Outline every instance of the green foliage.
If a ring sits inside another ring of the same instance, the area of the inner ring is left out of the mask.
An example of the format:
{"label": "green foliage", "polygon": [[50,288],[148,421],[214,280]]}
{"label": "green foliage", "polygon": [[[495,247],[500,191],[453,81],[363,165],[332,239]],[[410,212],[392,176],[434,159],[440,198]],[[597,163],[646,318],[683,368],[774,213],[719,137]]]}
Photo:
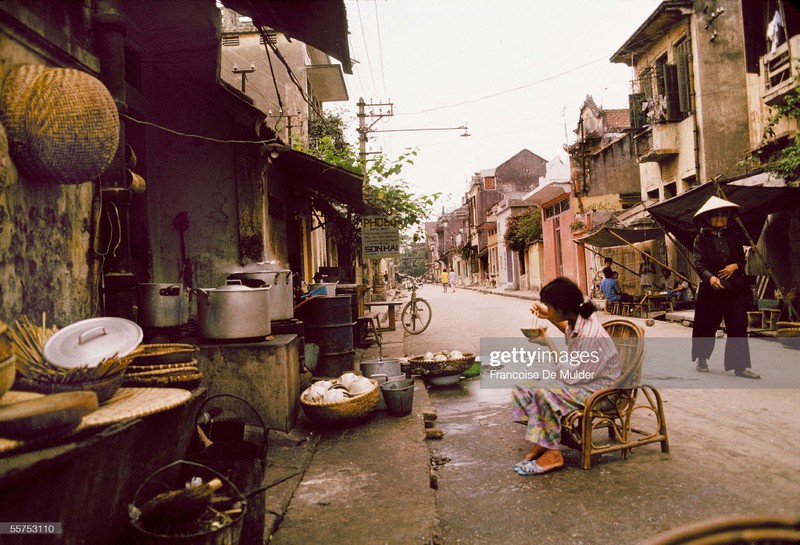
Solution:
{"label": "green foliage", "polygon": [[354,249],[360,248],[360,227],[362,215],[394,216],[401,232],[414,227],[418,233],[424,233],[424,219],[430,215],[434,204],[441,194],[417,195],[412,192],[408,184],[401,176],[404,167],[413,164],[417,150],[407,150],[394,161],[390,161],[382,155],[374,155],[370,161],[360,164],[355,149],[344,141],[343,130],[344,122],[339,114],[324,114],[324,119],[315,124],[310,138],[311,146],[306,152],[326,162],[359,174],[364,176],[363,192],[364,208],[363,214],[352,214],[335,204],[332,208],[338,211],[347,224],[335,222],[343,232],[339,235],[349,240]]}
{"label": "green foliage", "polygon": [[541,211],[538,207],[532,206],[524,212],[520,214],[512,215],[508,220],[504,237],[506,245],[509,249],[519,252],[524,252],[528,246],[541,238],[542,232]]}
{"label": "green foliage", "polygon": [[414,241],[413,237],[403,236],[401,242],[401,258],[397,259],[397,269],[399,273],[416,277],[424,275],[427,269],[426,254],[426,243]]}

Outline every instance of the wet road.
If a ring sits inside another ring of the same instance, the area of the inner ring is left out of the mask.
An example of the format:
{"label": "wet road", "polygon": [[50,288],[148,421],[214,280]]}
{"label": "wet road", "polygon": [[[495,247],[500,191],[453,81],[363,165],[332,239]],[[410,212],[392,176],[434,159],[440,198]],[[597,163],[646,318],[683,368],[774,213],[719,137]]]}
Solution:
{"label": "wet road", "polygon": [[[787,350],[774,341],[750,339],[755,369],[765,377],[761,382],[738,379],[721,371],[721,345],[711,359],[712,373],[700,376],[687,361],[689,328],[661,323],[647,330],[645,380],[658,386],[664,397],[672,453],[664,455],[656,444],[640,447],[624,462],[618,452],[593,458],[592,470],[580,470],[577,452],[565,448],[566,468],[543,476],[520,477],[511,469],[530,447],[523,439],[523,427],[510,422],[509,390],[481,388],[480,380],[465,380],[454,386],[430,388],[429,395],[438,412],[438,426],[446,433],[442,440],[429,442],[432,461],[438,467],[437,503],[443,544],[526,543],[581,544],[632,544],[666,529],[708,518],[737,514],[796,514],[800,499],[800,456],[800,428],[796,416],[800,390],[794,386],[800,374],[800,351]],[[421,335],[405,338],[405,352],[410,355],[446,349],[478,351],[481,337],[519,337],[519,328],[530,325],[529,301],[464,290],[443,294],[440,286],[428,285],[418,294],[430,301],[434,312],[431,327]]]}

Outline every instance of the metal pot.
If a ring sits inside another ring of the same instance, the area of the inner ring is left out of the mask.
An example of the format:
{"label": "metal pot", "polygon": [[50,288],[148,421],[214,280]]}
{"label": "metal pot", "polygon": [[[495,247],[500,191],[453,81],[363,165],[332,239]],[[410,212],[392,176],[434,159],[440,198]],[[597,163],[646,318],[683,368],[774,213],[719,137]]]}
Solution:
{"label": "metal pot", "polygon": [[381,359],[365,360],[360,363],[360,368],[363,376],[368,377],[372,377],[379,374],[385,375],[389,377],[394,377],[403,374],[401,367],[401,363],[399,359],[385,358]]}
{"label": "metal pot", "polygon": [[199,331],[202,338],[215,339],[232,339],[262,337],[271,334],[271,326],[269,316],[269,295],[270,287],[250,288],[240,284],[231,284],[217,288],[204,289],[198,288],[192,290],[198,294],[197,310]]}
{"label": "metal pot", "polygon": [[143,327],[172,327],[188,323],[189,293],[181,284],[153,283],[143,283],[138,285],[138,323]]}
{"label": "metal pot", "polygon": [[271,321],[288,320],[294,318],[294,302],[291,270],[260,270],[248,272],[235,272],[228,275],[229,280],[239,280],[248,287],[255,287],[270,286],[270,317]]}

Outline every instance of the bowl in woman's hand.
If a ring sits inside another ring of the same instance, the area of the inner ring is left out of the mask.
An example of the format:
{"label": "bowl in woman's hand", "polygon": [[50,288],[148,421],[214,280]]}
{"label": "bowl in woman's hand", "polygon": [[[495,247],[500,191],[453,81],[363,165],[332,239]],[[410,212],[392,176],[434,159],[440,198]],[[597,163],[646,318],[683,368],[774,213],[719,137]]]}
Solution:
{"label": "bowl in woman's hand", "polygon": [[521,328],[521,332],[525,335],[525,337],[532,341],[544,335],[547,328],[545,327],[538,327],[536,328]]}

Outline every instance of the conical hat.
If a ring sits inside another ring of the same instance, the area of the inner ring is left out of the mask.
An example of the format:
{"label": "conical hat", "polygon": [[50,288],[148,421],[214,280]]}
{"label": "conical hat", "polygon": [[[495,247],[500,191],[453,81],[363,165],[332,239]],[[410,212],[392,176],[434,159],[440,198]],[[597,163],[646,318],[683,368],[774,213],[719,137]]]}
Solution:
{"label": "conical hat", "polygon": [[726,209],[730,212],[740,209],[740,206],[734,203],[727,201],[715,196],[711,196],[693,216],[693,221],[697,221],[702,216],[710,212],[721,209]]}

